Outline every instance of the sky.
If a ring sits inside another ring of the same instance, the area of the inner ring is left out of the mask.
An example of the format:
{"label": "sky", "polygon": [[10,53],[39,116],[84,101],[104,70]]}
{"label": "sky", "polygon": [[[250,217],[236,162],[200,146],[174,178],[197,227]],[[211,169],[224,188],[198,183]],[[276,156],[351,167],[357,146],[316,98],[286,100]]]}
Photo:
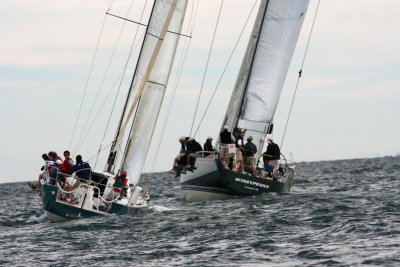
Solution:
{"label": "sky", "polygon": [[[54,149],[60,154],[68,148],[73,155],[80,154],[93,165],[100,169],[105,158],[121,112],[123,100],[131,80],[143,30],[137,31],[137,25],[104,15],[111,1],[89,0],[52,1],[48,0],[1,0],[0,15],[2,19],[0,26],[0,170],[0,183],[36,180],[42,165],[41,154]],[[393,0],[375,1],[365,0],[339,1],[321,1],[293,108],[282,146],[282,152],[296,161],[315,161],[399,155],[400,151],[400,126],[398,117],[400,113],[400,19],[400,2]],[[197,126],[242,28],[254,4],[259,5],[259,1],[225,0],[206,75],[205,70],[220,0],[204,0],[200,2],[193,31],[186,20],[182,32],[192,36],[182,72],[179,76],[178,64],[174,64],[151,148],[143,172],[169,170],[179,149],[178,137],[189,134],[201,85],[205,76],[197,116],[193,125]],[[242,37],[196,137],[202,144],[207,136],[217,137],[235,81],[247,40]],[[318,1],[311,0],[275,116],[274,138],[281,145],[284,129],[311,27]],[[142,1],[136,0],[128,13],[131,0],[114,0],[109,13],[140,21]],[[132,43],[134,48],[112,114],[111,110],[118,88],[120,77]],[[173,90],[176,90],[165,131],[161,131]],[[184,44],[189,38],[182,38],[175,57],[181,59]],[[96,154],[102,142],[104,150],[96,163]],[[244,34],[249,34],[254,17],[252,16]],[[189,1],[187,19],[193,3]],[[80,103],[83,107],[77,120]],[[111,119],[106,132],[106,127],[109,116]],[[96,44],[99,43],[95,58]],[[149,5],[144,14],[149,13]]]}

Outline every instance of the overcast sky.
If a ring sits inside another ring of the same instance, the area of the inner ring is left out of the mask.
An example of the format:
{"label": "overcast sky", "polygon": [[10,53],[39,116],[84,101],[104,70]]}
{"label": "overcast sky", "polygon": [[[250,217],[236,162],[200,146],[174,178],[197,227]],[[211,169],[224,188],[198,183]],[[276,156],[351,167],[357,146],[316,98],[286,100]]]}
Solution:
{"label": "overcast sky", "polygon": [[[111,89],[117,82],[135,35],[137,25],[107,16],[74,139],[70,147],[70,141],[107,8],[110,0],[78,0],[62,1],[40,0],[1,0],[0,15],[2,19],[0,26],[0,112],[1,116],[0,145],[0,182],[36,180],[42,163],[41,154],[55,149],[60,155],[66,148],[88,160],[95,155],[103,138],[107,121],[118,86]],[[400,1],[374,1],[370,0],[326,1],[321,3],[297,95],[283,145],[283,152],[297,161],[311,161],[386,156],[400,154],[400,126],[398,117],[400,113],[400,16]],[[177,75],[177,66],[173,69],[165,99],[169,101],[172,90],[176,87],[176,94],[169,119],[153,171],[169,170],[179,148],[178,138],[189,133],[206,62],[220,0],[201,1],[189,50],[178,86],[174,86]],[[198,117],[202,114],[233,48],[234,43],[255,1],[225,0],[200,103]],[[202,143],[207,136],[217,136],[225,112],[247,40],[242,38],[230,64],[196,138]],[[274,137],[280,144],[284,127],[315,10],[318,1],[311,0],[275,117]],[[121,111],[121,105],[133,72],[134,62],[130,61],[104,143],[106,147],[115,133],[115,126]],[[135,20],[140,20],[141,8],[137,0],[127,16],[131,0],[115,0],[109,12]],[[151,171],[161,128],[158,126],[144,171]],[[163,105],[159,125],[163,123],[168,105]],[[134,56],[139,50],[140,30],[135,41]],[[124,27],[112,60],[110,58],[122,27]],[[185,39],[182,38],[177,54],[179,60]],[[190,35],[186,22],[183,31]],[[85,141],[77,145],[79,136]],[[248,25],[245,32],[249,33],[252,25]],[[105,149],[100,160],[109,152]],[[91,113],[91,105],[97,99]],[[192,6],[190,1],[188,13]]]}

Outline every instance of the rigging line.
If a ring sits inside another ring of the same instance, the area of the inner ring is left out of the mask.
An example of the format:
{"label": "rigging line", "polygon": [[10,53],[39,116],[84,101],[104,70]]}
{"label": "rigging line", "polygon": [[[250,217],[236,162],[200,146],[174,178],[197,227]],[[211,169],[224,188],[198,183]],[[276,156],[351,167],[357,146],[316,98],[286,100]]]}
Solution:
{"label": "rigging line", "polygon": [[[122,86],[122,84],[126,71],[128,64],[133,52],[133,51],[138,47],[134,45],[139,31],[139,26],[137,26],[135,34],[133,40],[128,57],[126,61],[122,72],[120,81],[116,96],[115,96],[112,108],[106,125],[101,143],[98,154],[97,153],[96,164],[98,159],[98,158],[101,151],[102,144],[103,144],[105,139],[112,116],[120,90]],[[142,21],[145,9],[146,9],[147,3],[148,1],[146,0],[143,8],[142,11],[139,21]],[[105,100],[107,100],[108,96],[107,96]]]}
{"label": "rigging line", "polygon": [[191,136],[195,120],[202,92],[206,75],[207,73],[209,61],[210,59],[213,46],[217,30],[222,9],[223,4],[223,0],[221,2],[216,24],[214,31],[212,40],[208,56],[206,66],[203,77],[201,85],[199,94],[196,105],[195,112],[193,118],[192,125],[191,127],[189,136]]}
{"label": "rigging line", "polygon": [[281,151],[282,149],[283,143],[285,136],[290,117],[293,106],[297,91],[299,83],[301,77],[304,64],[305,60],[308,50],[312,34],[317,16],[318,11],[320,3],[320,0],[318,0],[318,2],[313,20],[309,35],[307,42],[306,48],[304,54],[299,72],[298,73],[298,77],[296,85],[295,90],[291,103],[290,108],[285,126],[281,142],[280,147]]}
{"label": "rigging line", "polygon": [[112,6],[113,6],[116,1],[117,0],[110,0],[108,8],[106,13],[106,15],[108,11],[109,12],[110,11]]}
{"label": "rigging line", "polygon": [[[85,125],[79,138],[75,150],[76,151],[80,148],[83,142],[82,138],[86,129],[89,120],[92,114],[95,105],[99,96],[101,90],[102,90],[104,82],[114,57],[115,52],[119,43],[121,36],[126,24],[125,20],[122,26],[116,42],[114,46],[113,50],[107,65],[106,71],[101,81],[100,86],[97,92],[88,116],[86,120]],[[127,16],[128,16],[132,7],[133,3],[136,0],[132,0],[129,8],[127,12]]]}
{"label": "rigging line", "polygon": [[[105,14],[103,21],[99,36],[96,47],[95,51],[91,64],[88,77],[86,81],[86,82],[83,95],[81,101],[78,111],[78,112],[74,126],[72,135],[70,141],[68,150],[71,150],[72,141],[73,141],[75,134],[77,125],[80,118],[80,114],[82,109],[83,104],[86,94],[88,86],[92,73],[94,64],[97,54],[104,28],[107,16]],[[109,8],[111,7],[111,4],[110,3]]]}
{"label": "rigging line", "polygon": [[[102,25],[98,40],[95,51],[92,61],[88,77],[86,83],[83,96],[82,97],[77,116],[70,141],[69,146],[68,146],[70,151],[72,143],[75,133],[77,125],[81,111],[85,96],[87,91],[88,85],[92,72],[95,60],[99,46],[102,35],[104,29],[106,18],[108,16],[105,15]],[[110,10],[113,4],[113,0],[110,0],[106,13]]]}
{"label": "rigging line", "polygon": [[209,101],[203,114],[198,126],[194,135],[196,135],[200,127],[211,103],[221,82],[223,77],[236,49],[240,40],[247,25],[253,12],[255,7],[258,0],[256,0],[254,3],[252,8],[248,16],[240,34],[239,35],[237,40],[232,51],[228,60],[221,75],[217,84]]}
{"label": "rigging line", "polygon": [[[163,139],[169,117],[175,97],[179,82],[185,62],[186,62],[187,54],[190,46],[191,40],[190,38],[188,42],[186,38],[182,50],[181,56],[179,61],[177,75],[174,82],[173,89],[170,100],[168,104],[167,111],[163,124],[162,128],[156,149],[156,152],[152,164],[151,168],[151,172],[153,172],[156,160],[159,154],[159,150]],[[190,32],[190,36],[192,36],[195,23],[197,15],[199,0],[197,0],[196,11],[194,11],[194,5],[195,7],[194,0],[192,7],[187,28],[187,32]],[[193,15],[194,12],[194,17]]]}
{"label": "rigging line", "polygon": [[[109,91],[107,95],[104,99],[102,104],[98,110],[95,117],[92,121],[90,126],[87,131],[84,137],[82,142],[86,139],[90,131],[93,127],[95,122],[100,114],[101,111],[105,105],[109,97],[114,90],[118,81],[120,81],[120,82],[117,93],[114,100],[110,116],[106,126],[105,132],[101,143],[103,143],[105,138],[106,132],[110,122],[112,113],[116,103],[116,100],[120,91],[123,78],[124,72],[126,69],[126,67],[125,67],[118,76],[118,77]],[[134,50],[138,47],[136,46],[133,50]],[[130,53],[129,55],[128,59],[129,61]]]}
{"label": "rigging line", "polygon": [[[101,149],[101,153],[103,151],[112,145],[113,142],[110,143],[106,145],[106,146]],[[97,155],[97,153],[95,154],[87,160],[88,162],[95,158]]]}

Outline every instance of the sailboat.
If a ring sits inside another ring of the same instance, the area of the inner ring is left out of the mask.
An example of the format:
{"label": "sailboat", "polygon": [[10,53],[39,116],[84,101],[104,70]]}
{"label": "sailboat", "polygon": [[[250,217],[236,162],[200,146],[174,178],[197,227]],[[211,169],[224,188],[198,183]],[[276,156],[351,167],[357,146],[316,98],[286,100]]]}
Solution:
{"label": "sailboat", "polygon": [[[42,204],[46,214],[50,221],[61,221],[69,219],[83,218],[102,215],[116,214],[121,215],[125,214],[134,215],[150,212],[153,208],[149,203],[149,190],[140,185],[139,181],[163,99],[178,43],[187,5],[187,0],[155,0],[152,10],[131,84],[107,163],[106,168],[102,171],[94,171],[90,173],[90,182],[81,184],[72,191],[67,190],[57,177],[56,182],[48,183],[52,180],[47,167],[44,171],[43,175],[45,183],[41,187]],[[107,198],[113,189],[115,173],[119,173],[123,170],[128,170],[130,179],[125,194],[114,198]],[[68,180],[77,180],[77,176],[68,177],[64,174],[60,174]],[[146,135],[145,139],[140,135]],[[128,135],[124,134],[129,131]],[[54,164],[51,168],[55,168]]]}
{"label": "sailboat", "polygon": [[[252,136],[258,149],[255,157],[262,163],[262,152],[267,134],[272,134],[273,128],[273,120],[284,82],[300,31],[309,4],[309,0],[262,0],[259,9],[242,63],[224,119],[221,125],[221,132],[225,127],[236,137],[244,130],[247,136]],[[279,174],[271,179],[265,179],[262,167],[258,166],[255,173],[243,173],[227,168],[221,162],[217,152],[212,156],[204,157],[200,156],[196,159],[194,171],[180,174],[181,191],[184,199],[188,201],[201,201],[218,200],[241,196],[255,195],[267,192],[288,192],[292,185],[295,173],[295,163],[287,161],[284,156],[280,163]]]}

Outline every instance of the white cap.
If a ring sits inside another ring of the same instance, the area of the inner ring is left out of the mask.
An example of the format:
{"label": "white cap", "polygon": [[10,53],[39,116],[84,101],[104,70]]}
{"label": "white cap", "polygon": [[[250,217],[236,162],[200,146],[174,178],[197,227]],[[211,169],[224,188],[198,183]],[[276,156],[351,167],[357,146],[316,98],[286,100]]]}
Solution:
{"label": "white cap", "polygon": [[227,130],[230,128],[226,125],[225,124],[224,129],[228,129]]}
{"label": "white cap", "polygon": [[185,137],[183,136],[179,138],[179,141],[184,141],[185,139]]}
{"label": "white cap", "polygon": [[208,135],[207,140],[212,140],[214,138],[210,136],[209,137]]}
{"label": "white cap", "polygon": [[267,139],[267,140],[271,140],[272,141],[273,140],[272,136],[268,136]]}

